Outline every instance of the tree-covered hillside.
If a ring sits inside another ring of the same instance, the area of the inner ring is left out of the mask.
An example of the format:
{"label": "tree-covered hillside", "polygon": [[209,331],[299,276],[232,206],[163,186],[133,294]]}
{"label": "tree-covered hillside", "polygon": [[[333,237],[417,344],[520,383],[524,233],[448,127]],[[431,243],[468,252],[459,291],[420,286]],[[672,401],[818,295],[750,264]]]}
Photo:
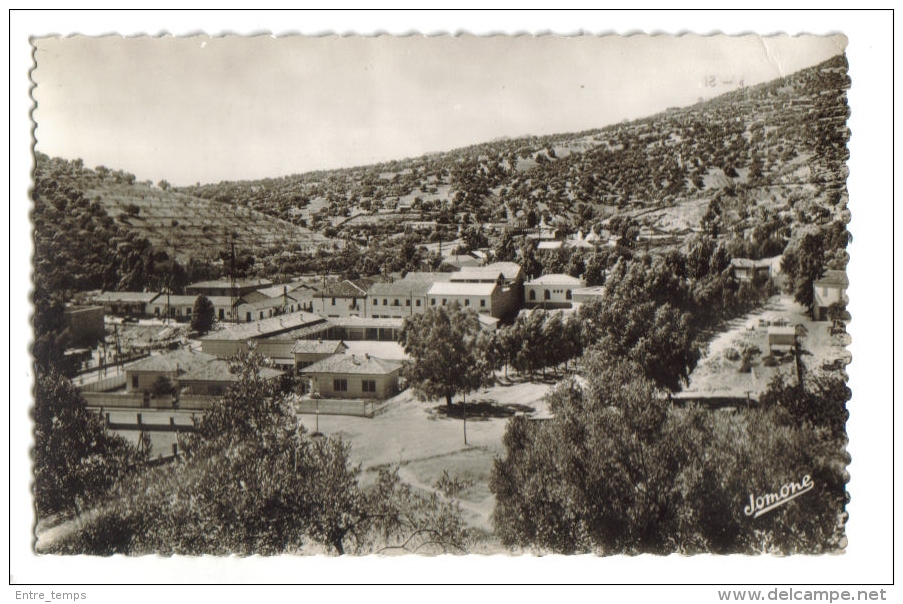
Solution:
{"label": "tree-covered hillside", "polygon": [[838,56],[824,63],[769,83],[740,89],[690,107],[673,109],[647,118],[586,132],[495,141],[443,153],[363,167],[309,173],[256,181],[227,182],[184,188],[186,192],[205,198],[248,207],[331,234],[343,230],[352,236],[370,233],[373,221],[345,220],[361,215],[402,211],[415,219],[457,223],[511,222],[530,213],[546,214],[574,230],[588,228],[620,211],[645,211],[726,197],[784,207],[801,196],[834,216],[844,189],[848,110],[845,93],[850,84],[845,56]]}

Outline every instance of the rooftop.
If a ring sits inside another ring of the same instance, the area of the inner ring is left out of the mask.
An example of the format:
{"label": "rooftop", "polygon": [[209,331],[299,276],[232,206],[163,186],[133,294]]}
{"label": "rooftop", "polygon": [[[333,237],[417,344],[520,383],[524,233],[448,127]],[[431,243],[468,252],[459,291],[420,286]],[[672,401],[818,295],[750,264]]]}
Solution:
{"label": "rooftop", "polygon": [[849,281],[845,271],[837,270],[827,270],[824,276],[812,283],[816,286],[824,286],[847,287],[849,286]]}
{"label": "rooftop", "polygon": [[172,373],[190,371],[195,368],[210,362],[217,357],[188,349],[179,349],[174,351],[168,351],[158,355],[153,355],[127,367],[126,371],[139,372],[151,372]]}
{"label": "rooftop", "polygon": [[336,353],[343,349],[347,348],[343,341],[339,340],[298,340],[292,349],[292,353],[307,353],[309,354]]}
{"label": "rooftop", "polygon": [[367,355],[349,354],[336,354],[313,364],[301,370],[302,374],[329,373],[371,375],[387,375],[399,370],[401,366],[400,362],[381,359]]}
{"label": "rooftop", "polygon": [[578,278],[565,274],[546,274],[525,283],[525,285],[561,285],[584,286],[584,281]]}
{"label": "rooftop", "polygon": [[[230,279],[216,279],[197,282],[187,285],[186,288],[198,289],[203,288],[207,289],[212,288],[231,288],[232,285]],[[249,278],[235,279],[235,288],[241,288],[254,287],[258,286],[262,287],[272,285],[272,281],[268,279]]]}
{"label": "rooftop", "polygon": [[256,290],[260,293],[270,298],[282,297],[285,289],[290,296],[295,290],[301,290],[312,293],[317,289],[302,282],[293,282],[284,284],[274,285]]}
{"label": "rooftop", "polygon": [[[207,363],[197,365],[178,378],[181,382],[196,381],[227,382],[239,381],[240,374],[233,372],[229,362],[224,360],[215,358]],[[264,379],[271,379],[283,374],[283,372],[269,367],[263,367],[259,369],[259,375]]]}
{"label": "rooftop", "polygon": [[203,340],[237,340],[241,341],[269,336],[318,323],[325,323],[325,319],[318,315],[306,312],[296,312],[252,322],[239,324],[227,323],[221,323],[221,328],[199,339]]}
{"label": "rooftop", "polygon": [[484,283],[480,282],[476,283],[460,282],[439,282],[433,284],[428,291],[428,295],[475,296],[491,296],[498,286],[496,282]]}
{"label": "rooftop", "polygon": [[92,301],[99,302],[150,302],[160,295],[158,292],[103,292],[95,297]]}

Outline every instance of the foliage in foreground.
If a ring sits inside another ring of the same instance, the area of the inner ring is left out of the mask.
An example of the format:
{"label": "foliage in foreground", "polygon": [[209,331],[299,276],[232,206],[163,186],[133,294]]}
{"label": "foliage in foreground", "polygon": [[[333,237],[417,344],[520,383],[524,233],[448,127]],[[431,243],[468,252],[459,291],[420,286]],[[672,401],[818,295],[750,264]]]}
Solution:
{"label": "foliage in foreground", "polygon": [[172,466],[161,466],[119,484],[114,495],[93,514],[84,518],[76,534],[55,544],[54,550],[60,553],[117,554],[210,554],[269,555],[301,552],[310,547],[323,547],[337,554],[403,551],[426,553],[465,552],[466,536],[457,506],[435,494],[421,495],[400,481],[395,471],[383,469],[375,485],[366,489],[359,487],[360,468],[349,461],[350,447],[337,438],[309,438],[287,397],[277,394],[272,384],[258,376],[262,360],[254,351],[236,364],[242,378],[199,424],[197,433],[184,441],[185,457]]}
{"label": "foliage in foreground", "polygon": [[[806,415],[799,405],[773,405],[726,414],[695,408],[673,408],[636,364],[597,356],[587,359],[589,382],[586,388],[567,381],[549,396],[554,418],[544,423],[512,418],[504,438],[506,456],[496,460],[490,487],[498,499],[492,522],[503,543],[563,553],[637,554],[642,553],[816,553],[837,550],[842,544],[847,456],[843,434]],[[751,498],[779,491],[783,484],[800,481],[809,474],[815,489],[755,519],[744,512]],[[843,409],[849,391],[825,383],[817,395],[838,397],[825,405]]]}
{"label": "foliage in foreground", "polygon": [[42,370],[37,377],[35,392],[35,404],[32,410],[35,442],[33,451],[35,503],[39,517],[59,512],[77,512],[98,498],[118,480],[143,464],[143,457],[124,439],[105,430],[101,418],[87,410],[85,400],[70,382],[57,372]]}

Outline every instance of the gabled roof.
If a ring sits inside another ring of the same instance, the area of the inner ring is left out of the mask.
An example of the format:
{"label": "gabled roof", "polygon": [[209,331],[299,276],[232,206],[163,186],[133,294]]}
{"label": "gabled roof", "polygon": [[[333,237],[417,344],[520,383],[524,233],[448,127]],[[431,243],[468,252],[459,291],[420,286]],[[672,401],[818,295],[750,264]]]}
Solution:
{"label": "gabled roof", "polygon": [[450,281],[455,282],[494,282],[505,278],[501,270],[496,267],[486,266],[481,267],[466,267],[457,272],[452,274]]}
{"label": "gabled roof", "polygon": [[339,340],[298,340],[292,349],[292,353],[307,354],[335,354],[347,348],[343,341]]}
{"label": "gabled roof", "polygon": [[448,295],[455,296],[491,296],[498,287],[497,283],[493,282],[487,283],[479,282],[475,283],[461,282],[440,282],[432,285],[428,292],[429,295],[434,296]]}
{"label": "gabled roof", "polygon": [[514,280],[520,275],[522,275],[522,267],[518,264],[514,262],[497,262],[486,265],[486,268],[492,268],[500,271],[506,280]]}
{"label": "gabled roof", "polygon": [[111,292],[103,292],[92,299],[96,302],[140,302],[144,303],[151,302],[160,295],[158,292]]}
{"label": "gabled roof", "polygon": [[231,323],[221,323],[221,328],[200,338],[201,341],[220,341],[224,340],[237,341],[245,341],[281,333],[302,327],[319,323],[325,323],[325,319],[314,313],[302,312],[289,313],[274,317],[246,323],[235,324]]}
{"label": "gabled roof", "polygon": [[584,280],[565,274],[546,274],[525,283],[525,285],[566,285],[583,287],[585,284]]}
{"label": "gabled roof", "polygon": [[370,296],[398,296],[406,298],[411,295],[425,295],[435,281],[421,280],[410,280],[402,279],[397,281],[389,283],[374,283],[370,288],[368,292]]}
{"label": "gabled roof", "polygon": [[178,371],[185,372],[215,360],[215,356],[187,349],[180,349],[173,351],[168,351],[161,354],[151,356],[125,368],[128,372],[174,373]]}
{"label": "gabled roof", "polygon": [[310,293],[317,291],[315,288],[302,282],[293,282],[257,289],[256,291],[270,298],[282,297],[285,289],[290,296],[295,290],[303,290]]}
{"label": "gabled roof", "polygon": [[542,241],[538,244],[537,249],[540,250],[552,250],[561,249],[565,243],[561,241],[550,240],[552,241]]}
{"label": "gabled roof", "polygon": [[[240,378],[240,374],[231,372],[230,362],[215,358],[211,361],[194,367],[183,375],[179,376],[179,382],[199,381],[204,382],[237,382]],[[260,377],[267,380],[277,377],[284,372],[268,367],[261,367],[259,370]]]}
{"label": "gabled roof", "polygon": [[337,354],[321,360],[301,370],[302,374],[329,373],[367,375],[388,375],[399,370],[401,366],[400,362],[381,359],[367,355],[345,354]]}
{"label": "gabled roof", "polygon": [[824,276],[812,283],[816,286],[826,286],[841,287],[845,288],[849,286],[849,281],[845,271],[837,270],[827,270]]}

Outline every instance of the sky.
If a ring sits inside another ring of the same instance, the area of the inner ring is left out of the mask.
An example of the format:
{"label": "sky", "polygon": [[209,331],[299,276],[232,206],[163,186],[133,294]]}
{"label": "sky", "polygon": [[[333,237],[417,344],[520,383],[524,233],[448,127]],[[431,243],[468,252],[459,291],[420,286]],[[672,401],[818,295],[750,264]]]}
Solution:
{"label": "sky", "polygon": [[412,157],[500,138],[585,130],[651,114],[672,106],[684,106],[732,89],[780,77],[843,52],[847,39],[841,35],[823,37],[577,36],[364,37],[342,36],[306,37],[80,37],[35,39],[36,149],[51,156],[83,159],[88,168],[100,165],[132,172],[141,180],[167,180],[177,185],[270,177]]}

